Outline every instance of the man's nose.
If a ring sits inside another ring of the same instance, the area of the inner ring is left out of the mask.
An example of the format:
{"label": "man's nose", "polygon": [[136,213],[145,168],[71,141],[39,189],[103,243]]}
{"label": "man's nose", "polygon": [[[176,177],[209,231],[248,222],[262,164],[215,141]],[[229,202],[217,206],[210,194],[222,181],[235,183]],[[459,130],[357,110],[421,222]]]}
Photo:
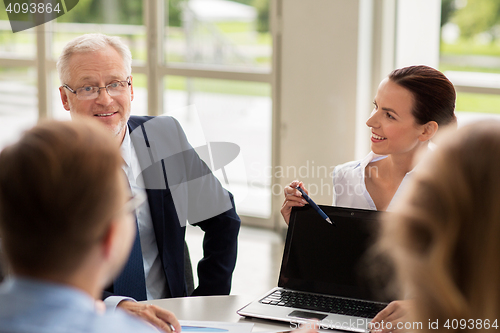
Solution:
{"label": "man's nose", "polygon": [[98,91],[98,95],[95,101],[96,101],[96,103],[104,105],[107,105],[111,103],[113,99],[112,98],[105,87],[100,87],[100,90]]}

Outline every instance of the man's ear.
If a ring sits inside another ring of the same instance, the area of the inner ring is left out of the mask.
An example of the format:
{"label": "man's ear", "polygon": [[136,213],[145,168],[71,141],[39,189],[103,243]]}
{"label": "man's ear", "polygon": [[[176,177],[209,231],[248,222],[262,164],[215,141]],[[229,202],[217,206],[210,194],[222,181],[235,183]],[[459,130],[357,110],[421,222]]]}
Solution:
{"label": "man's ear", "polygon": [[438,129],[438,123],[434,121],[430,121],[423,125],[423,130],[419,137],[419,141],[424,142],[430,140],[436,133]]}
{"label": "man's ear", "polygon": [[63,86],[59,87],[60,95],[63,106],[65,110],[70,111],[69,103],[68,98],[67,92]]}
{"label": "man's ear", "polygon": [[133,77],[131,74],[130,77],[131,87],[130,85],[131,93],[131,100],[132,102],[134,98],[133,83]]}
{"label": "man's ear", "polygon": [[108,259],[112,256],[113,247],[115,247],[115,244],[118,231],[117,222],[119,221],[113,220],[112,220],[107,227],[105,232],[101,240],[101,247],[103,255]]}

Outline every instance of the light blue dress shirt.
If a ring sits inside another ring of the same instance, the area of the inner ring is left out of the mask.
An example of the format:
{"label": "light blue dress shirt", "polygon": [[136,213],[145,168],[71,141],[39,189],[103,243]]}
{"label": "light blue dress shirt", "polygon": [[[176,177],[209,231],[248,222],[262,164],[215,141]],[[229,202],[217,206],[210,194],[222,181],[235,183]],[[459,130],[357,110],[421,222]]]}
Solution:
{"label": "light blue dress shirt", "polygon": [[80,290],[68,286],[31,279],[12,277],[0,284],[0,333],[64,333],[76,333],[119,332],[123,333],[132,332],[136,333],[140,332],[149,333],[158,331],[139,319],[133,317],[118,309],[114,311],[101,314],[95,311],[95,301],[87,294]]}

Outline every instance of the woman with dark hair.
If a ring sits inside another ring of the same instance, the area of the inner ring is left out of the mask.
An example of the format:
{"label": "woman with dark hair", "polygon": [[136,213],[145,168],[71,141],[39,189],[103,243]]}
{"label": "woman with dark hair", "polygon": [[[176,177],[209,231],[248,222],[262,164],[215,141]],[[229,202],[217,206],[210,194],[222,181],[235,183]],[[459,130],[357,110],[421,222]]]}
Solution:
{"label": "woman with dark hair", "polygon": [[[333,174],[334,195],[333,206],[378,210],[391,210],[391,203],[409,177],[415,165],[417,153],[427,150],[429,143],[440,127],[451,124],[456,124],[456,118],[454,113],[456,94],[452,83],[439,71],[427,66],[420,65],[397,69],[381,82],[374,100],[374,109],[366,123],[371,129],[371,151],[363,160],[349,162],[335,167]],[[281,212],[287,225],[292,207],[306,204],[296,187],[299,186],[307,192],[302,182],[295,180],[284,189],[285,199]]]}
{"label": "woman with dark hair", "polygon": [[[454,112],[456,96],[453,84],[439,71],[427,66],[420,65],[397,69],[381,82],[374,100],[374,108],[366,124],[371,130],[371,151],[363,160],[349,162],[335,167],[333,174],[333,205],[336,206],[385,211],[394,209],[393,203],[410,178],[417,161],[416,156],[428,149],[429,143],[441,126],[456,125],[456,117]],[[302,182],[295,180],[284,189],[285,199],[281,211],[286,223],[288,224],[292,207],[297,206],[304,206],[306,202],[296,187],[299,186],[307,193]],[[396,323],[401,321],[412,305],[412,301],[396,301],[391,303],[372,320],[377,323],[386,322]],[[382,329],[382,333],[389,332]]]}

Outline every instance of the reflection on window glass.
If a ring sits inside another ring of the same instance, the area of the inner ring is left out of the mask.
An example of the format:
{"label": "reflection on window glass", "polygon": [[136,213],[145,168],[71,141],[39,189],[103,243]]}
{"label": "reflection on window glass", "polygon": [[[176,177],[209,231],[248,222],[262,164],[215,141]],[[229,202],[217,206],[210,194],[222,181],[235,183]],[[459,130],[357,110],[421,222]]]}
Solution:
{"label": "reflection on window glass", "polygon": [[0,67],[0,124],[2,124],[2,129],[0,132],[0,149],[18,139],[22,131],[32,126],[36,123],[38,117],[37,108],[37,90],[35,85],[36,77],[36,70],[31,68],[8,68]]}
{"label": "reflection on window glass", "polygon": [[65,44],[72,39],[83,34],[88,33],[98,32],[109,35],[118,36],[129,46],[134,60],[146,61],[146,41],[145,28],[143,24],[143,0],[129,0],[125,1],[115,0],[87,0],[85,1],[79,1],[77,8],[58,18],[56,24],[54,24],[54,33],[53,40],[54,44],[53,53],[54,58],[57,58]]}
{"label": "reflection on window glass", "polygon": [[166,5],[168,26],[166,40],[166,62],[175,62],[242,67],[249,69],[263,69],[270,70],[271,66],[272,46],[271,35],[269,31],[269,0],[166,0]]}
{"label": "reflection on window glass", "polygon": [[0,57],[10,57],[35,58],[35,50],[36,44],[35,42],[36,36],[34,29],[13,33],[11,27],[5,8],[4,2],[0,0]]}
{"label": "reflection on window glass", "polygon": [[[235,197],[237,210],[239,214],[268,218],[271,213],[271,131],[272,109],[270,85],[265,83],[243,82],[207,79],[190,79],[182,77],[168,76],[165,81],[166,90],[165,95],[165,113],[174,116],[181,124],[192,146],[201,149],[209,144],[211,153],[203,159],[212,169],[221,182]],[[239,146],[239,151],[232,150]]]}

